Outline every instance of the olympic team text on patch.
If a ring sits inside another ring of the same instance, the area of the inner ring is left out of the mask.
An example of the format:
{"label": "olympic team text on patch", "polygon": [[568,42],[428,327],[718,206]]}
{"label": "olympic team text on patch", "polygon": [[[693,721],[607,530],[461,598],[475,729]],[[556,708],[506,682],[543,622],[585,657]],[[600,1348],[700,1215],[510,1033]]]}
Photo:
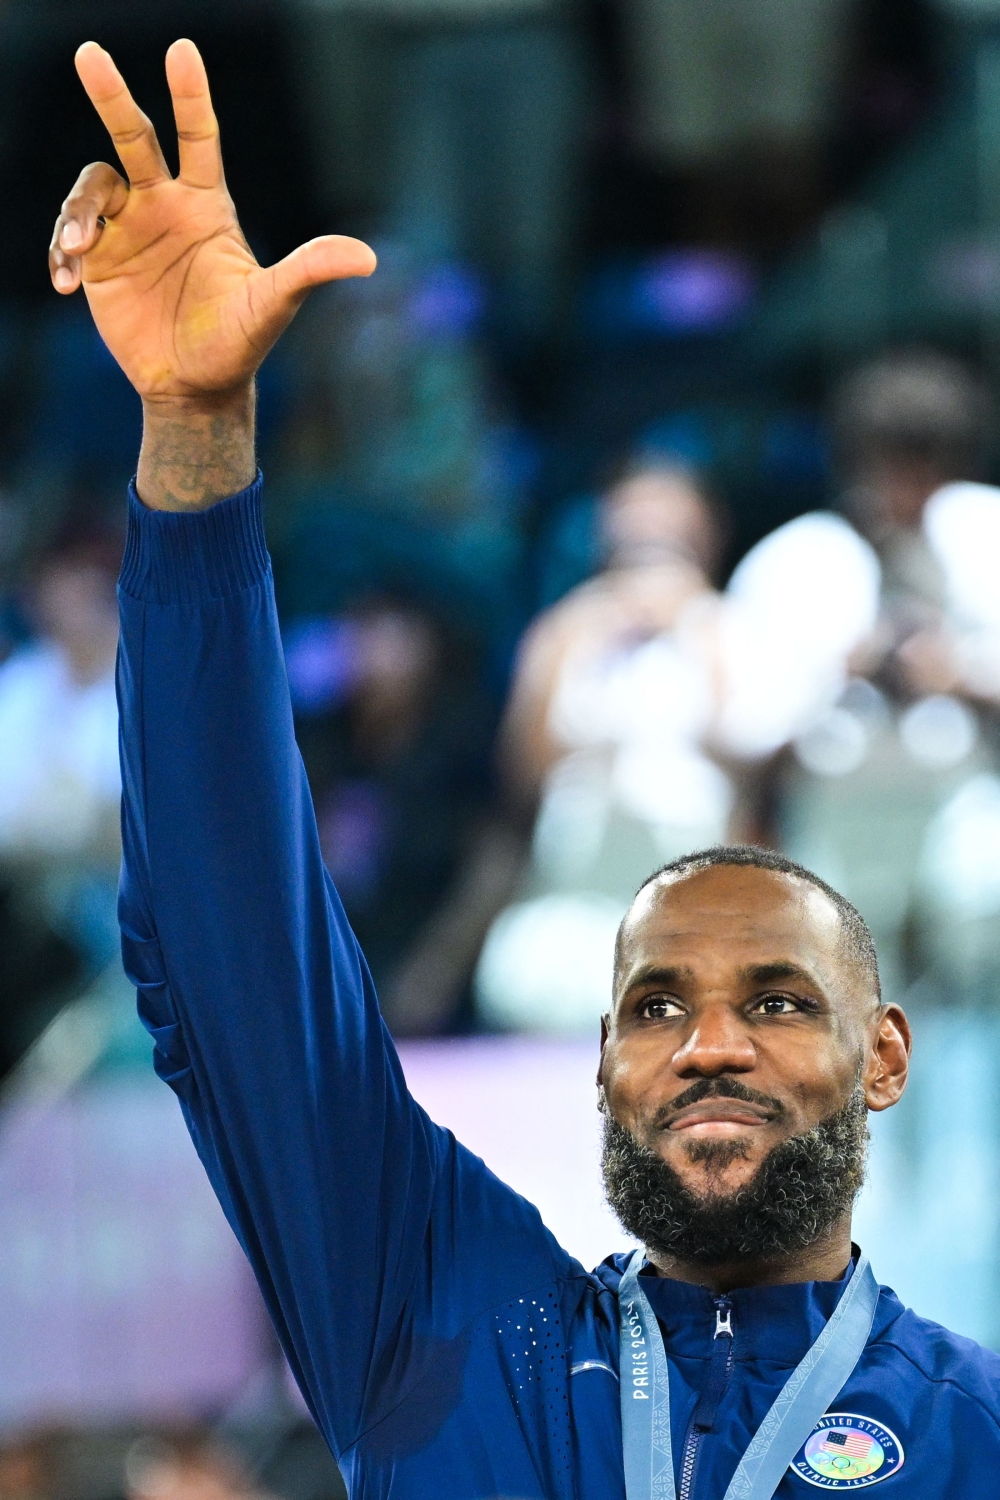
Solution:
{"label": "olympic team text on patch", "polygon": [[844,1490],[866,1487],[891,1477],[902,1467],[904,1460],[902,1445],[889,1429],[871,1419],[852,1413],[828,1413],[819,1421],[791,1466],[793,1472],[812,1485],[825,1489]]}

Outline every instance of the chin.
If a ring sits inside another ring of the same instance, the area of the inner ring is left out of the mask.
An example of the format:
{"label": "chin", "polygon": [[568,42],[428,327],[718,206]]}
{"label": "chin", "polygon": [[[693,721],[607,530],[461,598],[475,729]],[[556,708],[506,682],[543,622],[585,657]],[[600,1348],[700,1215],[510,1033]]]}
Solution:
{"label": "chin", "polygon": [[703,1138],[684,1143],[674,1162],[667,1161],[694,1192],[705,1192],[703,1185],[708,1178],[708,1191],[713,1194],[719,1191],[735,1192],[754,1176],[766,1154],[753,1149],[754,1144],[746,1137],[739,1136],[723,1138]]}

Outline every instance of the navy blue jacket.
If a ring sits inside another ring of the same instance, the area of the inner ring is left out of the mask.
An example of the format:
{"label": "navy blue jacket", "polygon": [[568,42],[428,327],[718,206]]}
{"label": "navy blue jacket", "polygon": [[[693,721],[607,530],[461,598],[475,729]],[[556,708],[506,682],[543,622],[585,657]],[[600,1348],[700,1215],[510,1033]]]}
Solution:
{"label": "navy blue jacket", "polygon": [[[200,515],[150,513],[131,495],[129,535],[120,588],[124,864],[120,907],[125,961],[155,1045],[155,1069],[174,1090],[223,1208],[252,1263],[287,1357],[356,1500],[624,1500],[618,1391],[617,1258],[589,1272],[559,1246],[534,1209],[428,1117],[409,1095],[364,962],[322,862],[308,789],[295,744],[260,512],[259,484]],[[842,1282],[737,1290],[721,1308],[708,1290],[649,1277],[648,1287],[669,1354],[675,1454],[681,1500],[718,1500],[773,1398],[837,1304]],[[1000,1358],[918,1317],[883,1288],[867,1350],[831,1411],[867,1419],[864,1433],[889,1431],[900,1451],[851,1489],[883,1481],[885,1500],[995,1500],[1000,1493]],[[777,1493],[784,1500],[846,1485],[805,1464],[807,1478],[790,1469]],[[824,1452],[836,1459],[856,1439],[835,1431]],[[728,1317],[734,1338],[714,1335]]]}

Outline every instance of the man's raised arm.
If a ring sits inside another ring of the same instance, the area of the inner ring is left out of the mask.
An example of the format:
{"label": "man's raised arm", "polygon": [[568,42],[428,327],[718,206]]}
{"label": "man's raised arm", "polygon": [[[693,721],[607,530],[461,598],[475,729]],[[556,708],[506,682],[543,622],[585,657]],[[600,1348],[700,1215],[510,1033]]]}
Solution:
{"label": "man's raised arm", "polygon": [[152,128],[133,102],[109,55],[91,43],[77,53],[78,72],[114,141],[130,181],[103,163],[86,168],[63,207],[49,252],[53,283],[66,294],[83,285],[100,332],[144,400],[144,435],[120,590],[124,866],[120,910],[126,964],[140,991],[140,1011],[155,1040],[156,1068],[179,1095],[192,1135],[221,1201],[254,1266],[292,1365],[331,1445],[340,1454],[426,1374],[426,1365],[482,1311],[551,1274],[557,1251],[534,1211],[431,1123],[409,1097],[361,955],[323,867],[310,797],[295,744],[261,519],[253,445],[253,373],[312,285],[373,270],[375,256],[357,240],[316,239],[268,270],[257,265],[242,236],[223,179],[217,131],[201,60],[191,42],[178,42],[168,52],[167,68],[180,139],[180,176],[170,178]]}

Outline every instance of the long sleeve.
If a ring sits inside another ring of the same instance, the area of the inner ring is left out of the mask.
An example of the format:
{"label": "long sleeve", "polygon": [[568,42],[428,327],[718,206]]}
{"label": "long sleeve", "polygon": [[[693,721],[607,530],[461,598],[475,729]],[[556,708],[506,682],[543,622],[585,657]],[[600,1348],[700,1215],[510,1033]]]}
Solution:
{"label": "long sleeve", "polygon": [[121,642],[119,663],[124,855],[120,910],[126,968],[138,988],[140,1013],[155,1042],[155,1068],[177,1093],[195,1144],[225,1211],[254,1268],[286,1353],[320,1426],[339,1455],[441,1365],[441,1350],[461,1350],[463,1330],[485,1310],[544,1281],[568,1263],[535,1211],[427,1117],[409,1096],[361,954],[322,862],[310,796],[294,737],[261,517],[260,482],[205,512],[182,515],[148,511],[131,493],[128,544],[120,584]]}

